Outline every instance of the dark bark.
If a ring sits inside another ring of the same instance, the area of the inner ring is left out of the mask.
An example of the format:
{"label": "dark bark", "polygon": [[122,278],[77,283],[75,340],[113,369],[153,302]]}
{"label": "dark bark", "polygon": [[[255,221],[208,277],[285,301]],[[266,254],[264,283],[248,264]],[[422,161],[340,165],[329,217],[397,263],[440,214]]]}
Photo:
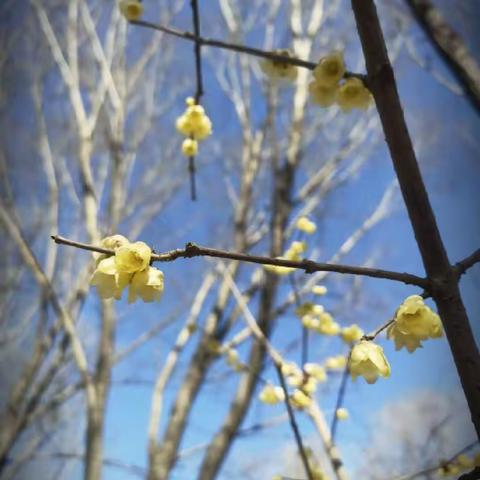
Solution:
{"label": "dark bark", "polygon": [[369,85],[373,93],[394,166],[411,223],[430,284],[430,291],[437,306],[444,325],[447,337],[477,433],[480,437],[480,357],[458,287],[459,276],[456,268],[451,265],[443,244],[418,165],[404,117],[392,68],[388,56],[375,5],[373,0],[352,0],[352,5],[366,62]]}

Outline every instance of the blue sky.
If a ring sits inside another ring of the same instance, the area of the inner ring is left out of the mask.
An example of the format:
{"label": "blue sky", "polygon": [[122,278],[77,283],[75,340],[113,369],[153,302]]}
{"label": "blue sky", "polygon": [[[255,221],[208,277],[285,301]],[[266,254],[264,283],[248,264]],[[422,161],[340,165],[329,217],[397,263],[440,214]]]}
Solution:
{"label": "blue sky", "polygon": [[[478,190],[480,142],[476,136],[480,123],[478,116],[465,99],[454,94],[434,79],[430,73],[417,66],[403,47],[395,63],[398,86],[429,194],[451,261],[459,260],[478,248],[480,208]],[[187,181],[162,215],[149,225],[141,237],[159,250],[177,248],[187,241],[226,247],[231,239],[228,228],[231,212],[224,180],[219,181],[223,157],[239,145],[239,130],[232,107],[221,90],[211,68],[211,61],[205,61],[205,105],[214,124],[215,138],[225,138],[221,151],[213,140],[206,143],[198,160],[199,199],[194,205],[189,201]],[[392,376],[371,386],[360,380],[348,385],[345,405],[352,413],[352,423],[339,425],[338,443],[351,470],[358,466],[359,454],[352,445],[356,440],[369,441],[371,424],[377,413],[402,397],[406,400],[425,389],[443,395],[459,391],[459,384],[446,339],[425,342],[425,348],[411,355],[404,351],[395,352],[390,343],[380,339],[392,366]],[[104,456],[141,466],[146,466],[146,434],[154,379],[175,339],[185,315],[183,310],[177,322],[116,368],[107,410]],[[366,164],[354,178],[331,194],[322,207],[328,214],[320,220],[318,232],[309,242],[320,248],[321,259],[327,259],[373,210],[395,176],[385,143],[381,139]],[[199,284],[202,272],[212,264],[201,258],[179,261],[162,267],[166,277],[165,297],[159,305],[128,305],[122,301],[116,309],[120,314],[116,346],[126,346],[149,326],[167,317]],[[401,198],[398,192],[392,214],[369,232],[343,263],[362,264],[374,253],[376,266],[423,275],[420,258]],[[208,376],[206,384],[195,402],[188,429],[183,439],[181,449],[198,445],[211,438],[228,408],[228,392],[234,392],[238,378],[219,360]],[[363,281],[360,302],[336,318],[343,326],[355,321],[368,331],[386,321],[405,297],[419,292],[415,289],[381,280],[367,279]],[[238,466],[248,459],[271,455],[293,440],[286,422],[259,435],[236,440],[219,479],[244,479]],[[477,265],[463,278],[461,287],[474,332],[480,337],[479,307],[480,269]],[[185,60],[171,74],[170,85],[175,86],[175,75],[193,82],[193,57],[191,43],[172,39],[175,55]],[[407,31],[424,57],[429,59],[434,70],[455,83],[448,70],[416,27],[412,25]],[[291,311],[279,319],[273,338],[273,343],[281,349],[299,332],[298,322]],[[325,283],[330,290],[324,300],[326,308],[335,309],[351,287],[351,280],[332,274]],[[164,414],[169,411],[194,346],[195,340],[187,348],[165,396]],[[474,44],[474,24],[478,7],[473,0],[467,3],[471,16],[452,15],[452,22],[459,25],[470,43]],[[347,30],[335,44],[315,49],[312,60],[344,40],[348,59],[358,58],[358,38]],[[243,426],[249,425],[281,413],[282,407],[265,407],[254,400]],[[317,341],[311,345],[311,359],[321,361],[326,353],[336,353],[344,348],[338,339]],[[19,97],[9,121],[20,123],[19,134],[26,136],[32,127],[23,111],[31,108],[28,101]],[[201,452],[179,463],[171,478],[177,480],[193,478],[202,456]],[[212,2],[205,13],[204,36],[218,36],[222,30],[217,9]],[[319,401],[330,419],[335,403],[338,377],[319,393]],[[82,329],[96,328],[97,300],[92,291],[82,315]],[[158,125],[160,139],[173,135],[173,119],[183,111],[183,91],[168,116],[172,122]],[[263,118],[265,107],[258,84],[254,93],[252,116],[256,122]],[[131,56],[150,33],[130,25]],[[134,477],[117,469],[105,467],[104,480],[127,480]],[[189,29],[189,10],[187,5],[174,21],[175,26]],[[300,413],[298,419],[303,434],[308,438],[315,432]],[[148,148],[159,138],[152,134],[141,148],[139,155],[148,158]],[[262,43],[262,33],[253,29],[246,39],[252,45]],[[238,286],[243,287],[255,266],[245,266]],[[276,380],[269,362],[263,374],[266,379]],[[352,24],[351,14],[346,7],[341,23]],[[19,142],[13,150],[23,157],[27,148]],[[155,19],[152,6],[147,3],[145,19]],[[278,34],[275,44],[283,48],[286,37]],[[16,170],[34,186],[36,178]],[[124,379],[142,380],[140,384],[121,384]],[[308,119],[326,113],[311,109]],[[307,153],[310,162],[317,152],[313,149]],[[284,92],[282,101],[288,102],[289,92]],[[264,463],[279,463],[278,456]],[[192,83],[184,92],[194,92]],[[247,350],[241,347],[240,354],[245,356]],[[29,196],[23,200],[28,209]],[[459,418],[468,413],[460,410]],[[321,218],[319,210],[312,215]],[[279,293],[288,291],[284,285]],[[216,53],[209,51],[209,59]]]}

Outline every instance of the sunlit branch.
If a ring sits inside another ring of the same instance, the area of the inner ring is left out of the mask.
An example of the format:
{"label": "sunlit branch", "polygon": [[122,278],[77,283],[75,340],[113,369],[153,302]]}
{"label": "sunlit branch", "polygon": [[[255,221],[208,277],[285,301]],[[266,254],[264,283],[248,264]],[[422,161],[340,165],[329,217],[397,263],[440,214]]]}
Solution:
{"label": "sunlit branch", "polygon": [[[177,249],[158,254],[152,254],[152,261],[166,262],[173,261],[179,258],[190,258],[199,256],[203,256],[227,259],[259,264],[286,267],[302,270],[309,274],[320,271],[337,272],[335,273],[358,275],[401,282],[406,284],[415,285],[427,289],[429,284],[426,279],[412,274],[366,267],[333,264],[316,262],[306,259],[298,261],[246,254],[199,246],[193,243],[187,243],[184,249]],[[62,244],[86,250],[109,255],[114,255],[114,251],[112,250],[67,239],[57,235],[50,238],[58,244]]]}
{"label": "sunlit branch", "polygon": [[379,334],[387,328],[393,323],[395,322],[395,321],[394,317],[372,332],[363,336],[362,339],[371,341],[375,339]]}

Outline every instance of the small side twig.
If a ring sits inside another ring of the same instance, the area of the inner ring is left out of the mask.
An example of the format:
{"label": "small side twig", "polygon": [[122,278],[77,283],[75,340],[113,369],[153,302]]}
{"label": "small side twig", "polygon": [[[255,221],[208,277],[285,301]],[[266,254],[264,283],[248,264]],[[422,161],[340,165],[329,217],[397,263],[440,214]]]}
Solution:
{"label": "small side twig", "polygon": [[284,393],[284,399],[291,427],[294,434],[295,438],[299,451],[306,473],[308,480],[313,480],[313,476],[303,442],[298,427],[292,407],[289,399],[288,392],[285,381],[284,377],[281,370],[281,365],[275,362],[275,366],[278,376],[281,387]]}
{"label": "small side twig", "polygon": [[472,254],[460,261],[456,263],[454,268],[455,268],[458,274],[458,276],[460,276],[467,272],[467,270],[474,266],[476,264],[480,262],[480,249],[475,250]]}
{"label": "small side twig", "polygon": [[330,429],[331,433],[331,442],[334,443],[335,441],[335,437],[337,429],[338,421],[337,413],[338,409],[342,407],[346,392],[349,376],[349,362],[350,354],[348,357],[347,364],[342,374],[342,377],[338,394],[334,413]]}

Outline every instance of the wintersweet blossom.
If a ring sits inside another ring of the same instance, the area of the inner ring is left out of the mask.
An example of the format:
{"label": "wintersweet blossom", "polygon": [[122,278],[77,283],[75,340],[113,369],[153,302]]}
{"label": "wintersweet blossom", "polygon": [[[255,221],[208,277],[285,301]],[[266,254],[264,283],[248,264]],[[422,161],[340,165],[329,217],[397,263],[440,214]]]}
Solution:
{"label": "wintersweet blossom", "polygon": [[304,366],[304,370],[306,374],[314,378],[318,381],[321,382],[325,382],[327,379],[327,375],[326,371],[324,367],[318,364],[314,363],[306,363]]}
{"label": "wintersweet blossom", "polygon": [[328,357],[325,362],[325,367],[330,370],[340,370],[345,368],[347,364],[347,358],[343,355],[337,355],[339,356]]}
{"label": "wintersweet blossom", "polygon": [[361,79],[356,77],[349,77],[339,86],[336,95],[336,101],[343,111],[347,112],[355,108],[357,109],[366,110],[371,104],[373,99],[371,93],[366,87]]}
{"label": "wintersweet blossom", "polygon": [[149,267],[143,270],[138,271],[134,274],[130,284],[128,296],[128,303],[132,303],[139,297],[146,302],[151,302],[160,300],[164,290],[164,275],[162,271],[154,267]]}
{"label": "wintersweet blossom", "polygon": [[376,382],[379,376],[386,377],[390,377],[390,366],[384,354],[382,347],[370,341],[362,340],[352,348],[350,357],[349,368],[351,375],[354,380],[359,376],[363,376],[367,382],[367,383],[372,384]]}
{"label": "wintersweet blossom", "polygon": [[334,321],[332,316],[327,312],[323,312],[319,317],[319,322],[315,329],[319,333],[326,335],[337,335],[340,331],[340,327],[338,323]]}
{"label": "wintersweet blossom", "polygon": [[310,406],[312,401],[311,397],[310,397],[300,389],[296,389],[292,394],[290,397],[290,401],[293,407],[300,409],[306,408]]}
{"label": "wintersweet blossom", "polygon": [[196,156],[198,152],[198,141],[190,138],[186,138],[182,143],[182,152],[185,156],[190,157]]}
{"label": "wintersweet blossom", "polygon": [[335,51],[321,59],[313,71],[313,74],[317,83],[326,87],[334,87],[345,74],[345,65],[342,51]]}
{"label": "wintersweet blossom", "polygon": [[341,332],[341,336],[343,341],[347,343],[352,343],[361,339],[364,334],[363,330],[356,324],[352,324],[351,326],[343,328]]}
{"label": "wintersweet blossom", "polygon": [[[298,72],[298,68],[296,66],[284,61],[268,59],[265,59],[260,62],[260,67],[263,72],[272,80],[277,81],[287,81],[291,82],[295,80],[297,76]],[[292,55],[290,51],[286,49],[282,49],[280,50],[275,50],[271,52],[285,57],[291,57]]]}
{"label": "wintersweet blossom", "polygon": [[335,413],[337,419],[340,420],[344,420],[348,419],[349,415],[349,413],[347,409],[345,408],[338,408]]}
{"label": "wintersweet blossom", "polygon": [[310,82],[308,86],[308,91],[310,95],[312,102],[324,108],[329,107],[335,104],[337,91],[337,86],[330,87],[319,84],[316,80]]}
{"label": "wintersweet blossom", "polygon": [[144,270],[149,265],[151,258],[151,248],[146,243],[139,241],[140,242],[131,243],[119,247],[115,252],[115,264],[118,271],[125,273],[135,273]]}
{"label": "wintersweet blossom", "polygon": [[230,348],[226,351],[225,356],[226,362],[231,368],[237,372],[239,372],[243,370],[243,366],[239,358],[238,352],[234,349]]}
{"label": "wintersweet blossom", "polygon": [[143,12],[143,6],[141,2],[137,0],[120,0],[119,5],[119,9],[122,14],[128,21],[137,20],[142,16]]}
{"label": "wintersweet blossom", "polygon": [[97,262],[97,267],[91,279],[91,285],[95,286],[98,294],[103,299],[107,299],[114,298],[120,300],[124,289],[130,282],[132,274],[128,273],[119,272],[116,267],[115,260],[113,256],[107,258],[101,259]]}
{"label": "wintersweet blossom", "polygon": [[412,295],[405,299],[398,309],[395,315],[394,321],[387,330],[387,337],[393,339],[395,343],[396,351],[404,347],[411,353],[417,348],[422,346],[421,341],[431,338],[438,338],[442,336],[443,332],[440,317],[427,306],[421,296],[417,295]]}
{"label": "wintersweet blossom", "polygon": [[311,292],[316,295],[322,296],[326,294],[327,292],[327,288],[324,286],[320,285],[316,285],[312,287]]}
{"label": "wintersweet blossom", "polygon": [[316,391],[317,387],[317,382],[316,378],[312,377],[308,377],[306,380],[304,379],[302,384],[300,385],[300,389],[305,393],[309,394],[313,394]]}
{"label": "wintersweet blossom", "polygon": [[315,223],[304,216],[303,216],[299,218],[298,219],[296,223],[296,228],[299,230],[304,232],[308,234],[312,234],[316,231],[316,227],[317,228]]}
{"label": "wintersweet blossom", "polygon": [[185,111],[181,116],[177,118],[176,125],[177,130],[185,136],[195,140],[203,140],[212,134],[212,124],[203,107],[195,103],[195,101],[192,97],[188,97],[186,100],[187,107]]}
{"label": "wintersweet blossom", "polygon": [[278,403],[284,401],[285,397],[283,389],[279,386],[274,386],[269,384],[265,386],[262,390],[259,395],[259,400],[264,403],[269,405],[273,405]]}

